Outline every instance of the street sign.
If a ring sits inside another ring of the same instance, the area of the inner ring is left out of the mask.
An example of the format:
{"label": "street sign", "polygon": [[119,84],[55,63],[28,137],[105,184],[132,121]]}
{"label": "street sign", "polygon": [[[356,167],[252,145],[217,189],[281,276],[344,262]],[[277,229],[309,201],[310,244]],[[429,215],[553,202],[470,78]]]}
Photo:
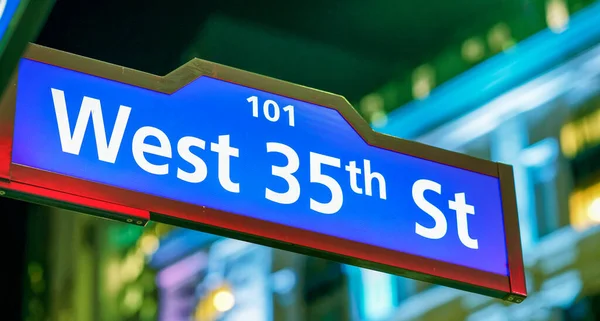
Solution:
{"label": "street sign", "polygon": [[14,68],[27,44],[35,37],[43,24],[54,3],[54,0],[0,0],[0,95],[1,97],[5,85],[14,70]]}
{"label": "street sign", "polygon": [[139,224],[151,219],[286,249],[476,292],[520,303],[526,295],[512,172],[510,167],[374,132],[343,97],[196,59],[164,77],[160,77],[31,44],[20,64],[14,83],[0,106],[2,127],[13,128],[0,139],[11,144],[12,153],[0,154],[0,168],[4,168],[6,195],[79,210]]}

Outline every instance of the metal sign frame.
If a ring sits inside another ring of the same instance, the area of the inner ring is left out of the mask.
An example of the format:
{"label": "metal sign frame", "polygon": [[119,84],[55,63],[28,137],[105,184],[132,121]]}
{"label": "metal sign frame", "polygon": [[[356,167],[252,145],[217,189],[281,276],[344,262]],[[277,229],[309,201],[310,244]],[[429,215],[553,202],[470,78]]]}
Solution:
{"label": "metal sign frame", "polygon": [[512,166],[492,162],[375,132],[344,97],[198,59],[193,60],[165,76],[158,76],[32,44],[25,53],[24,58],[167,94],[171,94],[202,75],[307,102],[337,110],[354,129],[369,145],[499,178],[501,191],[509,274],[506,276],[408,254],[243,216],[74,178],[12,163],[11,155],[18,71],[14,75],[5,95],[0,102],[0,193],[6,196],[69,209],[140,225],[153,220],[328,259],[482,294],[517,303],[522,302],[527,296],[521,247]]}

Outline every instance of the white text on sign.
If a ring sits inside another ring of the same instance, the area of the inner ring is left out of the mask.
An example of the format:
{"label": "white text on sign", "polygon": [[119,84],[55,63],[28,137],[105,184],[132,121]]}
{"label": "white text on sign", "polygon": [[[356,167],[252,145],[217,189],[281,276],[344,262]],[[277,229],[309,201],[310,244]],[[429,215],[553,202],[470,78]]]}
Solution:
{"label": "white text on sign", "polygon": [[[51,89],[61,144],[63,152],[79,155],[88,123],[91,116],[99,160],[109,163],[115,163],[120,149],[131,111],[130,107],[120,105],[111,135],[107,138],[101,104],[98,99],[84,96],[74,128],[72,132],[68,117],[64,92],[57,89]],[[169,137],[160,129],[145,125],[136,131],[131,142],[131,149],[134,160],[141,169],[155,175],[166,175],[170,173],[170,164],[166,161],[159,164],[149,162],[145,155],[149,154],[169,159],[173,158],[173,150]],[[344,192],[342,186],[337,180],[322,172],[325,166],[342,169],[342,159],[314,152],[309,152],[310,184],[321,184],[329,190],[331,197],[327,201],[309,198],[309,206],[313,211],[324,214],[334,214],[340,211],[344,202]],[[266,142],[265,148],[267,153],[277,153],[283,155],[287,162],[284,166],[271,165],[271,175],[281,178],[287,183],[287,191],[276,191],[265,186],[265,199],[281,204],[294,204],[301,198],[301,183],[295,175],[301,165],[298,153],[290,146],[277,142]],[[447,219],[441,210],[425,199],[424,192],[429,190],[441,195],[441,185],[433,181],[422,179],[413,184],[412,197],[416,205],[425,213],[435,220],[435,225],[430,228],[416,223],[415,231],[418,235],[431,239],[441,239],[447,234]],[[373,196],[375,185],[378,191],[374,194],[382,200],[387,200],[387,190],[385,178],[381,173],[373,171],[371,161],[363,158],[362,162],[352,160],[345,162],[343,168],[349,175],[349,187],[352,192],[360,195]],[[207,178],[209,171],[206,163],[201,157],[192,152],[191,147],[207,150],[208,146],[205,140],[190,135],[178,139],[176,150],[180,158],[193,166],[194,170],[189,172],[177,167],[176,174],[177,178],[190,183],[201,183]],[[233,160],[240,157],[239,149],[231,146],[231,135],[219,135],[216,142],[210,142],[210,151],[218,155],[217,174],[221,187],[230,193],[240,193],[240,182],[231,177],[231,164]],[[464,193],[457,193],[454,200],[448,200],[448,208],[456,212],[458,237],[467,248],[478,249],[478,240],[469,237],[467,216],[476,214],[474,207],[466,203]],[[263,109],[265,118],[273,123],[280,120],[279,104],[271,100],[265,100]],[[283,109],[288,115],[288,125],[294,126],[294,107],[289,105]],[[253,105],[252,117],[258,117],[258,97],[252,96],[247,101]],[[156,145],[146,143],[147,137],[152,137],[160,143]]]}
{"label": "white text on sign", "polygon": [[[431,239],[441,239],[447,234],[447,219],[441,210],[424,198],[424,191],[432,191],[441,195],[442,186],[436,182],[430,180],[422,179],[414,183],[412,189],[412,197],[418,207],[434,219],[435,225],[431,228],[425,227],[418,223],[415,226],[415,232],[424,237]],[[469,235],[467,215],[474,215],[475,211],[474,207],[466,203],[465,197],[465,193],[455,193],[455,200],[448,200],[448,207],[456,212],[457,224],[457,233],[462,244],[471,249],[478,249],[478,239],[472,239]]]}
{"label": "white text on sign", "polygon": [[[61,145],[63,152],[75,155],[79,155],[88,123],[91,116],[99,161],[115,164],[131,112],[131,107],[120,105],[110,138],[106,132],[101,103],[98,99],[84,96],[73,131],[68,118],[65,94],[62,90],[52,88],[51,90]],[[352,160],[345,162],[342,169],[342,159],[314,152],[309,152],[309,171],[311,184],[320,184],[329,190],[331,196],[328,200],[309,198],[309,205],[312,210],[324,214],[334,214],[340,211],[344,202],[344,192],[341,184],[334,178],[323,173],[323,167],[328,166],[344,170],[349,174],[350,190],[358,195],[375,196],[383,200],[387,199],[387,190],[385,178],[381,173],[373,171],[371,161],[366,159],[360,161]],[[168,159],[173,158],[173,150],[170,138],[164,131],[152,126],[144,126],[136,130],[131,143],[131,149],[134,160],[141,169],[155,175],[168,175],[171,171]],[[284,166],[271,166],[271,174],[284,180],[288,187],[286,191],[275,191],[265,186],[265,199],[281,204],[293,204],[300,199],[302,184],[295,175],[301,165],[298,153],[290,146],[277,142],[266,142],[265,149],[267,153],[278,153],[284,155],[288,163]],[[176,150],[179,157],[195,168],[189,172],[177,167],[176,174],[177,178],[190,183],[201,183],[208,177],[209,171],[207,164],[200,156],[192,152],[192,147],[204,150],[208,149],[208,143],[199,137],[186,136],[178,140]],[[210,143],[210,151],[218,155],[217,170],[218,179],[222,188],[231,193],[240,193],[240,183],[235,177],[231,177],[231,165],[240,155],[240,150],[232,146],[230,135],[219,135],[217,141]],[[270,99],[263,102],[264,117],[271,122],[279,121],[281,117],[278,104]],[[282,109],[288,116],[287,120],[290,127],[294,127],[294,107],[289,105]],[[254,96],[246,100],[253,105],[252,112],[253,117],[259,117],[258,98]],[[151,162],[146,158],[148,154],[165,158],[164,163]],[[150,144],[145,141],[151,136],[159,144]]]}

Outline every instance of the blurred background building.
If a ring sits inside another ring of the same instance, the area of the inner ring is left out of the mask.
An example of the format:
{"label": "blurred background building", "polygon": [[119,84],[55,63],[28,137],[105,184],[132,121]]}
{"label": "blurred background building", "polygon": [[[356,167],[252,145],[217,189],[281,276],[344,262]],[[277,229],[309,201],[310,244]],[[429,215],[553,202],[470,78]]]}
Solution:
{"label": "blurred background building", "polygon": [[[523,249],[530,295],[521,305],[508,305],[487,297],[198,232],[155,223],[141,228],[60,210],[19,203],[19,211],[27,213],[23,288],[25,320],[78,321],[189,321],[279,321],[526,320],[555,321],[600,320],[600,2],[588,0],[524,0],[399,2],[395,1],[331,1],[326,4],[315,1],[266,1],[249,4],[234,0],[217,3],[133,5],[106,2],[102,5],[59,0],[37,43],[163,75],[194,56],[345,95],[377,131],[514,165]],[[294,5],[289,15],[276,13]]]}

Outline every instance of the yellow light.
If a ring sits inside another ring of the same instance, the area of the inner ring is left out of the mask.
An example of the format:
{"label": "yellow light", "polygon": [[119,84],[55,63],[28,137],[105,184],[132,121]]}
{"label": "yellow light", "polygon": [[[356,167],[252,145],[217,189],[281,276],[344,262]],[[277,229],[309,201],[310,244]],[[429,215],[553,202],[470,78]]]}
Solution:
{"label": "yellow light", "polygon": [[597,144],[600,139],[600,121],[599,123],[600,118],[598,115],[598,110],[582,120],[583,124],[582,124],[584,136],[587,143],[593,145]]}
{"label": "yellow light", "polygon": [[110,295],[115,294],[120,290],[122,284],[121,279],[121,267],[119,261],[113,258],[109,260],[109,261],[106,265],[106,275],[105,280],[106,284],[106,289]]}
{"label": "yellow light", "polygon": [[376,112],[383,110],[384,106],[384,101],[382,96],[376,93],[371,93],[371,94],[364,96],[360,101],[359,105],[362,113],[369,116]]}
{"label": "yellow light", "polygon": [[560,33],[564,31],[567,27],[569,20],[569,14],[568,9],[564,0],[548,0],[546,4],[546,18],[548,26],[552,31],[556,33]]}
{"label": "yellow light", "polygon": [[600,123],[600,109],[586,116],[585,117],[564,125],[561,129],[560,136],[560,140],[562,152],[566,157],[571,158],[575,156],[583,149],[600,143]]}
{"label": "yellow light", "polygon": [[195,320],[198,321],[215,320],[216,318],[217,313],[212,305],[210,301],[204,300],[200,300],[197,305],[196,307],[195,314]]}
{"label": "yellow light", "polygon": [[126,313],[132,313],[139,310],[141,308],[143,301],[143,289],[138,285],[132,285],[127,288],[122,302],[122,306]]}
{"label": "yellow light", "polygon": [[492,51],[497,52],[501,51],[506,50],[514,46],[515,42],[512,38],[510,29],[508,25],[504,23],[499,23],[490,29],[487,38],[488,44]]}
{"label": "yellow light", "polygon": [[219,290],[214,294],[213,301],[213,305],[216,310],[220,312],[225,312],[230,310],[234,307],[235,303],[235,298],[233,294],[229,291],[227,290]]}
{"label": "yellow light", "polygon": [[591,124],[590,125],[593,129],[592,133],[593,137],[592,142],[594,144],[596,144],[600,143],[600,109],[598,109],[590,116],[589,120]]}
{"label": "yellow light", "polygon": [[422,99],[427,97],[430,93],[431,87],[428,82],[424,79],[420,79],[414,83],[413,86],[413,96],[418,99]]}
{"label": "yellow light", "polygon": [[151,255],[154,254],[159,247],[159,241],[158,237],[152,234],[145,234],[140,240],[140,247],[143,252],[147,255]]}
{"label": "yellow light", "polygon": [[160,223],[156,223],[154,227],[154,232],[158,237],[162,237],[166,235],[171,231],[172,231],[174,227],[171,225]]}
{"label": "yellow light", "polygon": [[485,53],[485,48],[482,41],[478,38],[470,38],[463,43],[461,51],[464,59],[470,62],[476,62],[480,60],[484,57]]}
{"label": "yellow light", "polygon": [[121,275],[121,280],[126,282],[131,281],[137,279],[142,272],[144,268],[144,256],[141,251],[137,250],[127,255],[122,263],[120,271]]}
{"label": "yellow light", "polygon": [[562,150],[564,155],[570,158],[577,154],[579,148],[579,144],[575,126],[571,124],[567,124],[561,128],[560,135],[560,141]]}
{"label": "yellow light", "polygon": [[413,72],[412,79],[413,84],[412,89],[413,97],[417,99],[423,99],[427,97],[435,85],[435,70],[429,65],[422,65]]}
{"label": "yellow light", "polygon": [[569,202],[570,212],[570,225],[577,230],[584,230],[592,226],[600,224],[600,182],[581,190],[576,191],[571,194]]}
{"label": "yellow light", "polygon": [[387,124],[388,118],[385,112],[381,111],[377,111],[371,115],[371,122],[374,127],[379,128],[383,127]]}
{"label": "yellow light", "polygon": [[587,213],[589,218],[594,221],[600,223],[600,196],[592,201],[588,209],[588,213]]}

